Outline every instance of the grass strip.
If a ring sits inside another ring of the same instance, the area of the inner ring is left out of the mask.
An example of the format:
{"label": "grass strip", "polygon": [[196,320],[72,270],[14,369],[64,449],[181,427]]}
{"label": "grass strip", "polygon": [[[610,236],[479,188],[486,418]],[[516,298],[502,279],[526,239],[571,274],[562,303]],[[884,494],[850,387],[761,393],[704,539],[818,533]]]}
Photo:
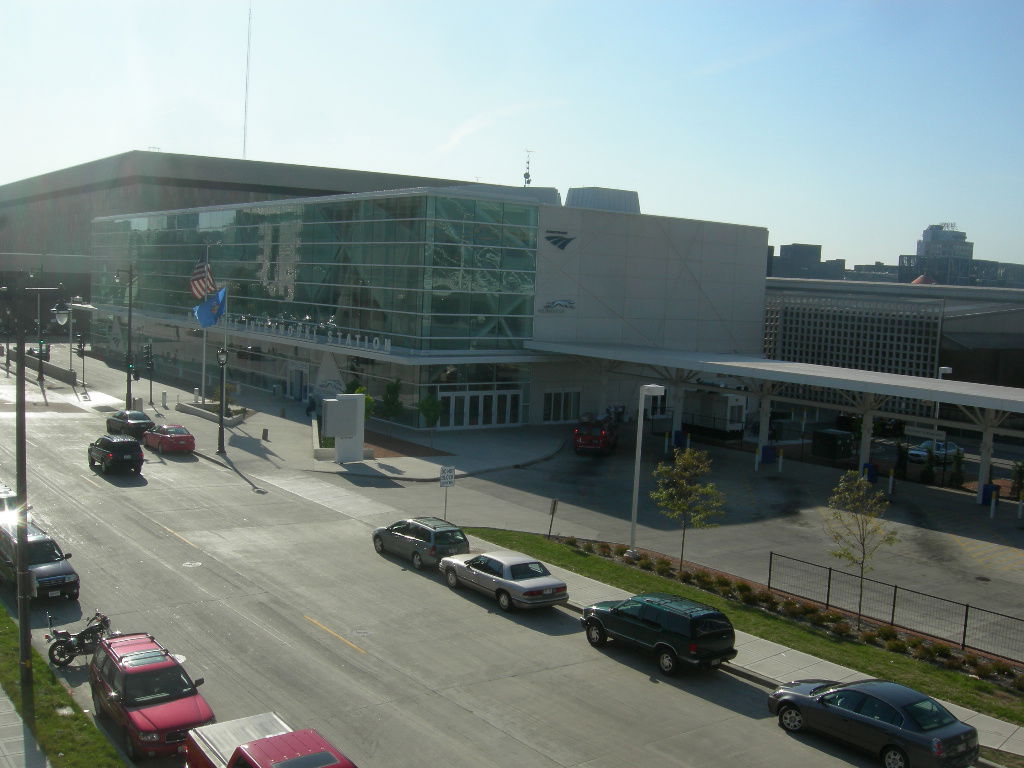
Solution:
{"label": "grass strip", "polygon": [[[47,661],[33,649],[32,661],[35,720],[34,736],[53,768],[123,768],[124,762],[106,737],[74,701],[70,693],[54,674]],[[23,719],[21,695],[21,675],[18,626],[6,611],[0,611],[0,683]]]}
{"label": "grass strip", "polygon": [[700,589],[596,554],[591,554],[540,535],[495,529],[465,528],[467,533],[506,548],[526,553],[541,560],[632,593],[655,591],[668,592],[703,602],[727,613],[736,628],[750,634],[864,673],[868,676],[896,681],[932,696],[1017,725],[1024,725],[1024,696],[993,683],[854,640],[841,640],[820,629]]}

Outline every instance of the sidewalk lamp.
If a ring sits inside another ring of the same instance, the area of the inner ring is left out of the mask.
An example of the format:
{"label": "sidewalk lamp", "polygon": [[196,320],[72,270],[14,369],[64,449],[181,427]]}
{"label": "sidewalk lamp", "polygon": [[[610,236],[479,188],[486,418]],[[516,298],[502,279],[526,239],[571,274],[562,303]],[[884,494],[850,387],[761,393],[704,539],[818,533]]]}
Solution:
{"label": "sidewalk lamp", "polygon": [[71,311],[70,306],[67,302],[61,300],[51,310],[58,325],[62,327],[68,324],[69,332],[69,370],[73,370],[73,353],[72,349],[73,329],[73,315]]}
{"label": "sidewalk lamp", "polygon": [[[126,366],[126,409],[131,410],[133,406],[132,397],[132,383],[134,371],[134,361],[132,353],[132,319],[133,297],[133,285],[136,278],[133,269],[133,264],[129,263],[127,270],[116,270],[114,274],[114,281],[119,284],[126,279],[128,295],[127,336],[127,341],[125,358]],[[123,272],[127,272],[127,278],[123,277]]]}
{"label": "sidewalk lamp", "polygon": [[629,550],[635,550],[638,502],[639,482],[645,405],[647,396],[655,397],[665,395],[665,387],[657,384],[645,384],[640,387],[639,402],[637,418],[637,428],[634,470]]}
{"label": "sidewalk lamp", "polygon": [[217,359],[220,370],[220,396],[219,413],[218,446],[217,453],[221,455],[226,454],[224,443],[224,426],[225,404],[225,370],[228,357],[228,352],[224,347],[217,350]]}

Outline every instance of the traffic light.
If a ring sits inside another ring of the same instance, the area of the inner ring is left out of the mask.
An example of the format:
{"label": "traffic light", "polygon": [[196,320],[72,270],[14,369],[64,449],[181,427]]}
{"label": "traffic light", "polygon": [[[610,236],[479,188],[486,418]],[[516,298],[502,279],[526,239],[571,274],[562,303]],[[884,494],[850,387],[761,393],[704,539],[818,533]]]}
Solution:
{"label": "traffic light", "polygon": [[126,353],[125,357],[127,370],[137,381],[139,376],[135,369],[134,357]]}
{"label": "traffic light", "polygon": [[151,371],[153,370],[154,366],[152,351],[152,344],[145,344],[143,348],[143,357],[146,368]]}
{"label": "traffic light", "polygon": [[84,338],[82,334],[76,334],[77,342],[77,346],[76,353],[80,358],[84,358],[85,354],[85,347]]}

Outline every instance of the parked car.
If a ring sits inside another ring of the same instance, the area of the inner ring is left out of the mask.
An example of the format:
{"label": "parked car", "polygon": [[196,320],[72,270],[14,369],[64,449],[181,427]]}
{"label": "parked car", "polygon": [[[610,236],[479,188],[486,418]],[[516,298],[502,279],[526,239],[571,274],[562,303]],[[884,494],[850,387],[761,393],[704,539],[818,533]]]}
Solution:
{"label": "parked car", "polygon": [[410,559],[414,568],[421,569],[426,564],[434,567],[443,557],[470,552],[468,537],[460,528],[452,523],[435,517],[419,517],[398,521],[386,527],[374,529],[372,536],[375,550],[380,554],[388,551]]}
{"label": "parked car", "polygon": [[[68,561],[71,556],[71,552],[64,552],[53,538],[30,520],[27,525],[27,551],[28,569],[34,578],[36,586],[36,596],[50,598],[63,597],[70,600],[79,599],[80,583],[78,574]],[[5,518],[0,525],[0,580],[16,583],[17,535],[17,521],[13,518]]]}
{"label": "parked car", "polygon": [[213,712],[197,689],[205,681],[202,677],[193,681],[175,657],[148,633],[132,633],[110,636],[100,640],[89,667],[89,680],[95,716],[110,718],[123,749],[130,759],[184,752],[186,734],[189,729],[215,722]]}
{"label": "parked car", "polygon": [[768,711],[778,716],[780,726],[790,732],[798,732],[806,728],[834,737],[878,756],[885,768],[929,767],[940,768],[965,768],[974,764],[979,755],[978,736],[975,728],[960,721],[937,701],[908,687],[883,680],[864,680],[847,683],[815,679],[790,682],[775,689],[768,697]]}
{"label": "parked car", "polygon": [[195,439],[188,429],[181,425],[158,425],[144,432],[142,436],[142,441],[145,446],[155,449],[158,453],[162,454],[167,451],[176,451],[190,453],[195,451]]}
{"label": "parked car", "polygon": [[930,450],[936,463],[944,464],[950,461],[959,454],[963,454],[957,443],[927,440],[910,448],[907,454],[909,461],[917,463],[927,462],[929,452]]}
{"label": "parked car", "polygon": [[679,596],[662,593],[643,593],[624,600],[600,602],[584,609],[580,619],[590,644],[596,647],[603,645],[609,638],[627,643],[655,653],[660,670],[667,675],[675,674],[682,664],[695,668],[709,669],[736,657],[734,628],[726,615],[714,608]]}
{"label": "parked car", "polygon": [[93,468],[99,463],[102,472],[106,474],[114,470],[127,469],[136,473],[140,474],[145,459],[142,448],[137,439],[127,435],[103,435],[88,446],[88,459],[89,467]]}
{"label": "parked car", "polygon": [[453,589],[466,585],[496,599],[502,611],[510,611],[516,608],[548,607],[566,603],[569,599],[565,582],[553,576],[544,564],[524,554],[502,550],[473,556],[464,554],[446,557],[440,561],[439,568],[448,586]]}
{"label": "parked car", "polygon": [[109,434],[128,434],[140,439],[143,433],[154,428],[155,424],[144,412],[135,410],[121,410],[106,418],[106,428]]}

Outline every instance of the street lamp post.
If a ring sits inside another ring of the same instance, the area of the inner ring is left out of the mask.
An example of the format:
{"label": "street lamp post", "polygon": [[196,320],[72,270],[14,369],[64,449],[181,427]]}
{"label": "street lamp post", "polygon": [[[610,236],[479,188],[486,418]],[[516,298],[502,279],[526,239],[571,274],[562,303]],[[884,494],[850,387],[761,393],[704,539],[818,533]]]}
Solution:
{"label": "street lamp post", "polygon": [[225,370],[228,357],[228,352],[224,347],[217,350],[217,359],[220,370],[220,396],[219,413],[218,446],[217,453],[221,455],[226,454],[224,442],[225,390],[226,392],[225,375]]}
{"label": "street lamp post", "polygon": [[59,326],[69,325],[69,370],[73,370],[73,351],[72,346],[73,316],[69,304],[62,300],[52,308],[53,315]]}
{"label": "street lamp post", "polygon": [[[132,319],[133,297],[133,285],[135,278],[133,270],[133,264],[129,262],[127,279],[128,299],[127,332],[126,357],[126,409],[131,410],[133,405],[132,400],[132,384],[134,359],[132,353]],[[120,283],[122,269],[114,272],[115,282]]]}
{"label": "street lamp post", "polygon": [[637,428],[634,469],[629,550],[635,550],[638,503],[639,481],[642,446],[643,426],[646,396],[662,396],[665,392],[665,387],[657,384],[645,384],[640,387],[638,412],[637,417]]}
{"label": "street lamp post", "polygon": [[35,291],[37,299],[37,312],[36,321],[39,338],[38,351],[38,367],[37,378],[40,386],[44,386],[43,353],[43,332],[41,308],[41,296],[43,291],[58,291],[62,290],[62,286],[52,287],[37,287],[32,286],[24,288],[27,291]]}
{"label": "street lamp post", "polygon": [[16,406],[15,437],[17,527],[16,532],[16,587],[19,634],[19,657],[22,718],[30,728],[34,727],[35,720],[30,625],[30,610],[32,575],[28,568],[27,551],[28,547],[27,532],[28,519],[26,409],[25,384],[26,373],[25,358],[25,307],[15,308],[14,297],[6,286],[0,289],[0,297],[4,298],[7,326],[14,325],[16,338]]}

